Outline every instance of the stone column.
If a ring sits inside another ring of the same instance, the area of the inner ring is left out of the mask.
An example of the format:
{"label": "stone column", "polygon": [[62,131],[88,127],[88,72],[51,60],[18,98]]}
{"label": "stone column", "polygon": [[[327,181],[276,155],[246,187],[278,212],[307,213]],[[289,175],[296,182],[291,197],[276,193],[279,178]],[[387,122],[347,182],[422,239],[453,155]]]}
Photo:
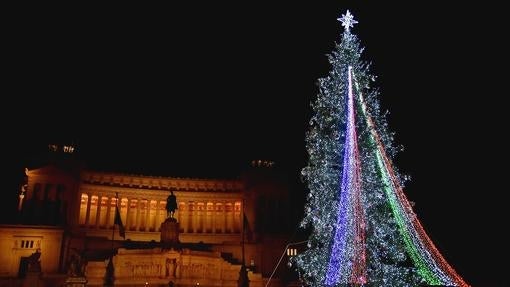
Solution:
{"label": "stone column", "polygon": [[191,233],[192,231],[191,224],[191,212],[190,208],[191,208],[190,204],[187,200],[186,202],[186,217],[185,222],[186,220],[186,224],[185,229],[184,227],[186,233]]}
{"label": "stone column", "polygon": [[107,197],[107,206],[106,215],[105,226],[107,230],[110,226],[110,222],[111,210],[111,202],[112,198],[111,197]]}
{"label": "stone column", "polygon": [[183,231],[181,232],[186,233],[188,232],[189,221],[188,210],[188,208],[187,201],[182,201],[183,204],[180,211],[180,216],[179,221]]}
{"label": "stone column", "polygon": [[[77,225],[82,225],[81,223],[82,209],[82,202],[81,204],[82,196],[85,194],[81,192],[80,192],[77,198],[77,204],[76,202],[78,208],[76,208],[75,213],[78,215],[71,218],[77,219],[76,220]],[[84,218],[83,225],[85,225],[86,223],[86,218]]]}
{"label": "stone column", "polygon": [[149,232],[150,230],[150,218],[151,204],[151,200],[149,199],[147,199],[146,208],[145,231],[145,232]]}
{"label": "stone column", "polygon": [[154,227],[154,231],[158,231],[159,221],[160,202],[159,200],[156,200],[156,209],[155,214]]}
{"label": "stone column", "polygon": [[222,232],[223,234],[226,233],[227,221],[227,214],[226,203],[228,202],[224,201],[223,202],[223,215],[222,222],[223,220],[222,228]]}
{"label": "stone column", "polygon": [[235,233],[236,229],[236,215],[235,206],[235,202],[236,201],[232,202],[232,222],[231,227],[232,233]]}
{"label": "stone column", "polygon": [[[126,230],[130,230],[132,218],[131,213],[131,205],[132,199],[130,198],[128,198],[127,206],[126,221],[125,225],[126,229]],[[119,204],[118,202],[117,204]]]}
{"label": "stone column", "polygon": [[181,207],[180,203],[178,203],[178,207],[179,207],[177,211],[177,219],[180,224],[182,222],[183,214],[184,210],[182,210],[182,205]]}
{"label": "stone column", "polygon": [[204,231],[204,215],[203,210],[200,210],[200,206],[201,206],[197,201],[196,203],[195,210],[195,214],[197,219],[195,223],[196,223],[196,231],[194,232],[199,233],[197,232],[203,233]]}
{"label": "stone column", "polygon": [[97,203],[96,216],[95,229],[99,228],[100,222],[101,210],[101,206],[103,195],[99,194],[101,195],[98,195]]}
{"label": "stone column", "polygon": [[216,212],[217,214],[216,207],[216,201],[212,201],[213,207],[213,209],[211,213],[212,215],[211,221],[212,229],[212,233],[215,234],[216,232]]}
{"label": "stone column", "polygon": [[190,207],[192,208],[191,214],[192,227],[193,233],[197,233],[197,230],[198,212],[197,208],[198,206],[196,201],[192,201],[194,202],[190,203]]}
{"label": "stone column", "polygon": [[85,226],[88,227],[89,227],[90,223],[89,222],[90,215],[91,201],[92,195],[89,193],[87,193],[88,197],[87,202],[87,206],[85,220]]}
{"label": "stone column", "polygon": [[136,215],[136,225],[135,230],[138,231],[139,231],[141,219],[140,213],[141,199],[139,198],[137,198],[137,202]]}

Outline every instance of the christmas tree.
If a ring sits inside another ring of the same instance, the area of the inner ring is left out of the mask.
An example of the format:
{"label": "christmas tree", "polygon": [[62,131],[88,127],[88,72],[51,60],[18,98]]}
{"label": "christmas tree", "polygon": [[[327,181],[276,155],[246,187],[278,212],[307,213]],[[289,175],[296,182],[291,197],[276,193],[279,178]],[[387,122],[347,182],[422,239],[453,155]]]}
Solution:
{"label": "christmas tree", "polygon": [[468,286],[443,258],[423,229],[402,189],[404,179],[391,163],[397,151],[378,101],[378,92],[370,87],[375,78],[369,74],[369,65],[360,59],[362,51],[358,38],[350,30],[356,22],[348,10],[339,20],[344,28],[341,41],[328,57],[332,68],[328,76],[318,80],[319,90],[316,101],[312,105],[313,113],[306,139],[309,161],[302,174],[309,190],[302,227],[312,228],[307,250],[295,258],[296,265],[305,282],[313,286],[420,286],[424,285],[451,286]]}

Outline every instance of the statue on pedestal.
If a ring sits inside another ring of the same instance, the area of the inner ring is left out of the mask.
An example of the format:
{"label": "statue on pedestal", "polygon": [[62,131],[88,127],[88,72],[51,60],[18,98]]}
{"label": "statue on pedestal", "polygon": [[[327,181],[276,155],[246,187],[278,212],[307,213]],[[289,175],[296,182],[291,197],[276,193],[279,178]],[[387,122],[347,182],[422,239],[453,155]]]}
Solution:
{"label": "statue on pedestal", "polygon": [[176,197],[173,192],[172,190],[170,194],[167,198],[166,211],[167,209],[167,218],[172,218],[173,220],[174,216],[175,210],[178,209],[177,204]]}
{"label": "statue on pedestal", "polygon": [[41,267],[40,258],[41,254],[40,249],[37,249],[36,252],[32,253],[28,258],[28,272],[41,272]]}
{"label": "statue on pedestal", "polygon": [[87,280],[85,276],[85,271],[86,263],[83,258],[82,254],[76,248],[70,249],[71,255],[69,259],[68,264],[67,277],[64,286],[69,287],[82,287],[86,286]]}
{"label": "statue on pedestal", "polygon": [[26,258],[27,262],[27,271],[26,276],[22,281],[22,287],[42,286],[43,283],[41,277],[42,276],[41,261],[40,262],[41,253],[40,249],[36,249],[36,251]]}
{"label": "statue on pedestal", "polygon": [[85,272],[85,262],[83,262],[81,254],[75,249],[73,249],[75,248],[71,249],[72,253],[70,259],[67,272],[68,276],[73,277],[83,277]]}
{"label": "statue on pedestal", "polygon": [[161,242],[165,244],[165,248],[170,248],[171,246],[179,243],[179,223],[174,216],[175,211],[178,207],[177,206],[176,196],[174,194],[172,190],[167,198],[166,211],[167,209],[167,217],[165,221],[161,225]]}

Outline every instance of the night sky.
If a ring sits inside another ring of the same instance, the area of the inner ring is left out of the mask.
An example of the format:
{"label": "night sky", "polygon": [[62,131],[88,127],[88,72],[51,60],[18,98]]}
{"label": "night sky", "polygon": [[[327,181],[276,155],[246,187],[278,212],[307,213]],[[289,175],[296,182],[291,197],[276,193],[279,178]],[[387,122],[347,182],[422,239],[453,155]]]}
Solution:
{"label": "night sky", "polygon": [[[10,180],[8,186],[14,186],[20,169],[51,142],[73,142],[92,168],[152,175],[199,177],[234,177],[253,159],[273,159],[292,181],[298,182],[299,170],[307,163],[304,138],[311,112],[309,106],[317,94],[316,80],[330,72],[325,54],[331,52],[342,31],[338,18],[348,8],[359,22],[353,29],[365,48],[364,59],[371,62],[382,104],[389,112],[389,128],[396,133],[396,143],[405,147],[394,162],[401,172],[412,177],[404,192],[416,203],[415,210],[434,243],[458,273],[474,286],[502,286],[509,283],[499,262],[508,251],[504,236],[503,209],[504,175],[507,165],[503,98],[507,84],[498,68],[509,69],[503,61],[502,18],[494,15],[501,9],[488,6],[447,7],[430,4],[389,6],[356,1],[332,1],[327,3],[281,5],[243,4],[161,7],[74,7],[65,13],[46,7],[42,10],[26,7],[12,12],[3,41],[4,100],[1,118],[5,134],[2,145],[5,173]],[[303,187],[296,185],[295,189],[298,194]],[[5,194],[18,192],[4,189]]]}

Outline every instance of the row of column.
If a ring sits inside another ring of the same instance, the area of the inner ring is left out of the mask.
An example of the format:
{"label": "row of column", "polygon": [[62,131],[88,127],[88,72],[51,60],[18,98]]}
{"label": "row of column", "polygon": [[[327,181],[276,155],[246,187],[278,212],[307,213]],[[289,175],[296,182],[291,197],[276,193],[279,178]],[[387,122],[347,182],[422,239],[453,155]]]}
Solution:
{"label": "row of column", "polygon": [[181,232],[188,233],[240,233],[241,229],[242,219],[241,215],[242,207],[240,201],[228,201],[216,201],[206,202],[194,201],[180,202],[177,214],[177,218],[180,223]]}
{"label": "row of column", "polygon": [[27,190],[26,199],[45,200],[53,201],[58,200],[63,200],[62,196],[65,191],[65,186],[62,184],[58,184],[44,183],[39,182],[33,183],[33,187],[31,190]]}
{"label": "row of column", "polygon": [[[240,201],[230,200],[204,202],[198,201],[179,201],[179,205],[178,209],[174,215],[180,223],[181,232],[188,233],[240,233],[242,221],[242,209]],[[166,200],[154,199],[130,198],[119,198],[118,206],[122,221],[127,231],[159,231],[161,223],[166,219]],[[117,198],[105,195],[81,194],[80,210],[79,215],[79,225],[89,228],[102,229],[109,229],[113,226]]]}

